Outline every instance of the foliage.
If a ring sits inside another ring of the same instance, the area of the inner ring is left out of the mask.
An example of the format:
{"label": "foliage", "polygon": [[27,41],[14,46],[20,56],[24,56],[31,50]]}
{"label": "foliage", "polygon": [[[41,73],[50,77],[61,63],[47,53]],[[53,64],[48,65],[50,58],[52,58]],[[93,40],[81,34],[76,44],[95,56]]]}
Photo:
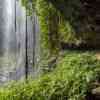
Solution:
{"label": "foliage", "polygon": [[[46,58],[44,59],[47,59],[51,56],[57,54],[57,53],[59,49],[59,43],[58,36],[59,38],[58,34],[57,30],[58,32],[58,14],[57,10],[53,7],[53,5],[46,0],[32,0],[33,13],[35,11],[39,19],[40,28],[41,32],[40,32],[41,34],[40,35],[41,39],[40,40],[41,50],[43,51],[41,56],[44,57]],[[30,13],[30,9],[28,5],[30,3],[26,0],[22,0],[23,5],[26,6],[26,7]],[[54,23],[55,21],[55,25]]]}
{"label": "foliage", "polygon": [[[41,34],[40,33],[41,41],[41,50],[43,50],[42,55],[43,53],[43,57],[47,58],[46,59],[51,56],[57,54],[57,53],[59,50],[59,41],[58,37],[59,39],[58,30],[58,13],[55,7],[53,7],[53,5],[46,0],[37,0],[36,5],[36,11],[39,18]],[[55,21],[55,25],[54,23]]]}
{"label": "foliage", "polygon": [[60,50],[61,52],[62,43],[69,44],[81,45],[82,44],[95,45],[96,43],[96,36],[99,37],[93,29],[92,27],[94,27],[93,23],[93,19],[90,15],[86,13],[85,9],[87,9],[84,6],[84,2],[82,2],[79,0],[43,0],[31,0],[31,2],[33,8],[32,10],[29,4],[31,3],[28,0],[22,0],[23,4],[27,8],[30,13],[31,11],[31,13],[35,11],[38,17],[40,26],[40,37],[41,53],[41,59],[45,61],[53,56],[57,56],[59,52]]}
{"label": "foliage", "polygon": [[86,100],[84,99],[85,97],[88,90],[89,92],[92,82],[97,78],[100,73],[100,61],[97,61],[93,54],[85,53],[79,52],[81,53],[75,52],[66,52],[59,57],[57,66],[54,71],[49,73],[50,74],[46,74],[35,80],[31,80],[27,83],[21,82],[16,83],[12,83],[8,88],[6,87],[0,89],[0,100]]}

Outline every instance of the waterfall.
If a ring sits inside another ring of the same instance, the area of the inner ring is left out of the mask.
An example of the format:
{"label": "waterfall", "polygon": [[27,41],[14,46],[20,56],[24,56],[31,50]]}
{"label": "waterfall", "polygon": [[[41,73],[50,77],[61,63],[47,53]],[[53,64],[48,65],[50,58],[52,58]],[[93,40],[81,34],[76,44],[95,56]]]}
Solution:
{"label": "waterfall", "polygon": [[1,51],[0,62],[0,82],[2,82],[8,80],[9,74],[9,70],[13,67],[15,67],[15,50],[16,48],[15,49],[16,40],[15,42],[16,37],[15,33],[14,29],[15,31],[14,22],[14,17],[15,19],[14,10],[14,0],[13,1],[11,0],[0,0],[0,40],[1,46],[0,51],[1,49],[0,53]]}
{"label": "waterfall", "polygon": [[[22,6],[21,1],[22,0],[0,0],[0,83],[3,83],[12,80],[18,80],[22,77],[25,77],[25,70],[26,54],[26,45],[27,47],[27,52],[28,60],[27,58],[28,66],[27,64],[28,70],[27,68],[28,74],[32,73],[30,74],[34,75],[34,69],[36,70],[38,68],[34,68],[33,69],[33,64],[35,60],[33,60],[39,58],[39,54],[38,56],[39,51],[39,47],[37,46],[39,43],[38,32],[39,34],[39,27],[37,17],[34,13],[33,17],[31,16],[27,16],[26,18],[26,12],[25,7]],[[27,46],[26,43],[26,34],[27,36]]]}

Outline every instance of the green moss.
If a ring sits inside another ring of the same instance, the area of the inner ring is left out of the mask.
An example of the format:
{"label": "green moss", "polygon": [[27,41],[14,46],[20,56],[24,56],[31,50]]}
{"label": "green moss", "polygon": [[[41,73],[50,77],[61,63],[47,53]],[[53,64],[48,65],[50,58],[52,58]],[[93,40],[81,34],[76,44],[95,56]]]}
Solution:
{"label": "green moss", "polygon": [[[53,6],[53,5],[49,3],[45,0],[37,0],[36,6],[36,10],[39,17],[40,26],[41,30],[41,48],[44,52],[43,54],[50,56],[54,54],[56,54],[57,50],[58,52],[59,45],[59,41],[58,36],[59,38],[58,33],[58,14],[56,10]],[[55,21],[55,25],[54,23]]]}

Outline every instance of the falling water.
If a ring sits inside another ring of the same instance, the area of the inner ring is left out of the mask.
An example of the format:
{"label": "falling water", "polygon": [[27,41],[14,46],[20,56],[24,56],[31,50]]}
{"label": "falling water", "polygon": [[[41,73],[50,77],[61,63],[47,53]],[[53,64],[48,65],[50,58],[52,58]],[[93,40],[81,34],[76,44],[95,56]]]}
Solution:
{"label": "falling water", "polygon": [[[15,19],[14,14],[14,0],[13,1],[11,0],[0,0],[0,40],[1,46],[0,51],[1,49],[0,64],[0,82],[2,82],[8,80],[9,74],[9,70],[13,67],[15,67],[15,53],[14,55],[15,51],[15,41],[16,43],[15,38],[16,38],[14,30],[15,30],[14,27],[14,17]],[[11,66],[10,68],[8,67]]]}
{"label": "falling water", "polygon": [[[35,57],[35,52],[39,53],[39,47],[35,45],[38,45],[38,35],[37,33],[39,33],[38,21],[36,15],[33,16],[36,16],[31,18],[30,16],[26,17],[26,12],[24,7],[22,7],[20,0],[0,0],[0,83],[2,83],[6,82],[10,80],[17,80],[21,78],[23,76],[24,78],[25,74],[25,70],[26,54],[26,48],[25,50],[26,42],[26,34],[29,34],[27,36],[28,44],[27,42],[28,64],[28,69],[29,73],[31,73],[35,72],[31,70],[33,70],[33,66],[34,58],[36,58],[37,59],[39,55],[37,53]],[[27,29],[27,33],[26,32]],[[36,37],[37,39],[35,39]],[[36,72],[36,69],[35,70]]]}

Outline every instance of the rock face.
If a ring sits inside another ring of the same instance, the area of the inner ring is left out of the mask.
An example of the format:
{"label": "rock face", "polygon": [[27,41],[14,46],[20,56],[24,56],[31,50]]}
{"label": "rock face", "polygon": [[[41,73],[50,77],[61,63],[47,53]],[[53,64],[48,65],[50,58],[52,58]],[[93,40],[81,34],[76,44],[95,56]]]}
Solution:
{"label": "rock face", "polygon": [[[83,45],[87,45],[87,47],[100,47],[100,41],[99,43],[100,39],[100,0],[77,0],[73,1],[67,0],[67,1],[65,0],[61,1],[63,0],[53,1],[55,0],[50,0],[50,1],[59,11],[64,17],[65,20],[63,21],[68,24],[69,24],[69,27],[68,27],[64,25],[64,26],[62,25],[63,28],[62,29],[63,31],[60,31],[61,34],[59,34],[60,41],[66,43],[70,43],[68,44],[72,43],[77,44],[77,40],[79,41],[80,45],[83,44]],[[65,31],[64,32],[64,28],[66,29],[68,31]],[[76,34],[71,34],[74,32]]]}
{"label": "rock face", "polygon": [[100,39],[100,0],[81,0],[81,1],[83,5],[85,17],[86,15],[88,19],[89,17],[90,23],[90,27],[92,31],[90,32],[93,33],[94,32],[95,33],[93,38],[90,42],[92,43],[88,43],[91,45],[98,46],[100,47],[100,41],[99,43]]}

